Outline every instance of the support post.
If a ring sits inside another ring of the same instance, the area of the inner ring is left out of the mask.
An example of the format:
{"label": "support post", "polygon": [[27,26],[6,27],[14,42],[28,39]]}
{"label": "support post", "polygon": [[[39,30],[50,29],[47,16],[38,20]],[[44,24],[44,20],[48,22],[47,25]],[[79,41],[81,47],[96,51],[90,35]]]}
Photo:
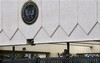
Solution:
{"label": "support post", "polygon": [[15,46],[12,46],[12,63],[15,63],[13,62],[15,58]]}
{"label": "support post", "polygon": [[69,54],[70,52],[70,44],[71,43],[67,42],[67,48]]}

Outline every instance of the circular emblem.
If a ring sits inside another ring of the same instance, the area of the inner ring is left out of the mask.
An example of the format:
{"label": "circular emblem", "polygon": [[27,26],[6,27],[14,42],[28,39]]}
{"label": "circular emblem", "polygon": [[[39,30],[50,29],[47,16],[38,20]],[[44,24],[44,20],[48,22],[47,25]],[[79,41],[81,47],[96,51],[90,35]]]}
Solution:
{"label": "circular emblem", "polygon": [[25,3],[22,8],[22,13],[21,13],[23,21],[27,24],[30,25],[35,23],[38,17],[39,10],[38,9],[37,4],[36,6],[35,2],[31,1],[29,1]]}

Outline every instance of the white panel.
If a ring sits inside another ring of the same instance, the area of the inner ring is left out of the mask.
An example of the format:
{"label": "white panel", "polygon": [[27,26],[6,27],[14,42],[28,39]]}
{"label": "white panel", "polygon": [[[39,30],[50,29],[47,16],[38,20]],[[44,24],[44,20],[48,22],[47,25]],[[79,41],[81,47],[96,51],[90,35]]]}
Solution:
{"label": "white panel", "polygon": [[100,24],[97,24],[89,35],[88,37],[92,39],[99,40],[100,40]]}
{"label": "white panel", "polygon": [[22,33],[18,30],[17,31],[10,43],[13,45],[23,44],[27,44],[26,39]]}
{"label": "white panel", "polygon": [[92,28],[96,22],[97,20],[97,0],[78,0],[78,15],[79,21],[78,19],[79,23],[85,31],[87,33],[89,33]]}
{"label": "white panel", "polygon": [[68,39],[68,41],[80,41],[88,39],[87,36],[82,28],[78,25],[77,26]]}
{"label": "white panel", "polygon": [[26,38],[33,38],[36,34],[40,28],[41,26],[41,0],[34,0],[34,1],[37,5],[39,9],[39,15],[37,20],[34,24],[30,25],[25,24],[22,19],[21,16],[22,5],[23,7],[24,3],[28,1],[29,0],[18,0],[19,10],[19,28]]}
{"label": "white panel", "polygon": [[18,14],[17,16],[18,12],[17,9],[18,11],[17,4],[17,0],[2,0],[3,14],[3,29],[9,38],[11,38],[17,29],[18,25],[17,27],[18,22],[18,18],[17,20],[18,16]]}
{"label": "white panel", "polygon": [[10,45],[10,41],[7,36],[6,36],[4,32],[0,33],[0,44],[1,46],[6,45]]}
{"label": "white panel", "polygon": [[42,24],[44,28],[48,33],[51,37],[53,33],[58,26],[59,24],[59,0],[42,0]]}
{"label": "white panel", "polygon": [[98,0],[98,21],[100,24],[100,0]]}
{"label": "white panel", "polygon": [[70,34],[77,23],[77,0],[60,0],[60,23],[61,25],[68,35]]}
{"label": "white panel", "polygon": [[68,36],[60,26],[52,37],[52,40],[56,42],[56,41],[60,42],[65,41],[67,40]]}
{"label": "white panel", "polygon": [[37,43],[46,43],[50,41],[51,40],[49,36],[46,31],[42,28],[41,29],[37,35],[34,39],[34,42]]}
{"label": "white panel", "polygon": [[1,0],[0,1],[0,32],[2,29],[2,11],[1,4]]}

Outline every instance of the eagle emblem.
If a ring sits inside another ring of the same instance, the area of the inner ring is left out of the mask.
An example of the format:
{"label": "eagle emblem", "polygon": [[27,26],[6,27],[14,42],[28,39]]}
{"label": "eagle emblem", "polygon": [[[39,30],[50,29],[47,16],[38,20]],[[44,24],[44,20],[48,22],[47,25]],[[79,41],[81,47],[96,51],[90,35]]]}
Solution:
{"label": "eagle emblem", "polygon": [[21,14],[22,18],[22,19],[26,24],[30,25],[36,22],[36,21],[38,17],[39,12],[38,7],[35,2],[31,1],[26,2],[24,5],[23,5]]}

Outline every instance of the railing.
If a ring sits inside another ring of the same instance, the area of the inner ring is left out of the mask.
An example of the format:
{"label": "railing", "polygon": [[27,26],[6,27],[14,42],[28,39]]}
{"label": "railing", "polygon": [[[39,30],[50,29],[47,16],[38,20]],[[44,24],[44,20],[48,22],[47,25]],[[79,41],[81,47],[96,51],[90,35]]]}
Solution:
{"label": "railing", "polygon": [[0,63],[36,63],[36,60],[32,59],[17,59],[13,60],[9,59],[10,60],[5,59],[7,60],[4,60]]}
{"label": "railing", "polygon": [[100,57],[72,57],[68,58],[48,58],[40,59],[40,63],[100,63]]}
{"label": "railing", "polygon": [[61,57],[57,58],[44,58],[30,59],[16,59],[12,61],[11,59],[7,60],[7,59],[4,60],[0,63],[100,63],[100,57],[72,57],[68,58]]}

